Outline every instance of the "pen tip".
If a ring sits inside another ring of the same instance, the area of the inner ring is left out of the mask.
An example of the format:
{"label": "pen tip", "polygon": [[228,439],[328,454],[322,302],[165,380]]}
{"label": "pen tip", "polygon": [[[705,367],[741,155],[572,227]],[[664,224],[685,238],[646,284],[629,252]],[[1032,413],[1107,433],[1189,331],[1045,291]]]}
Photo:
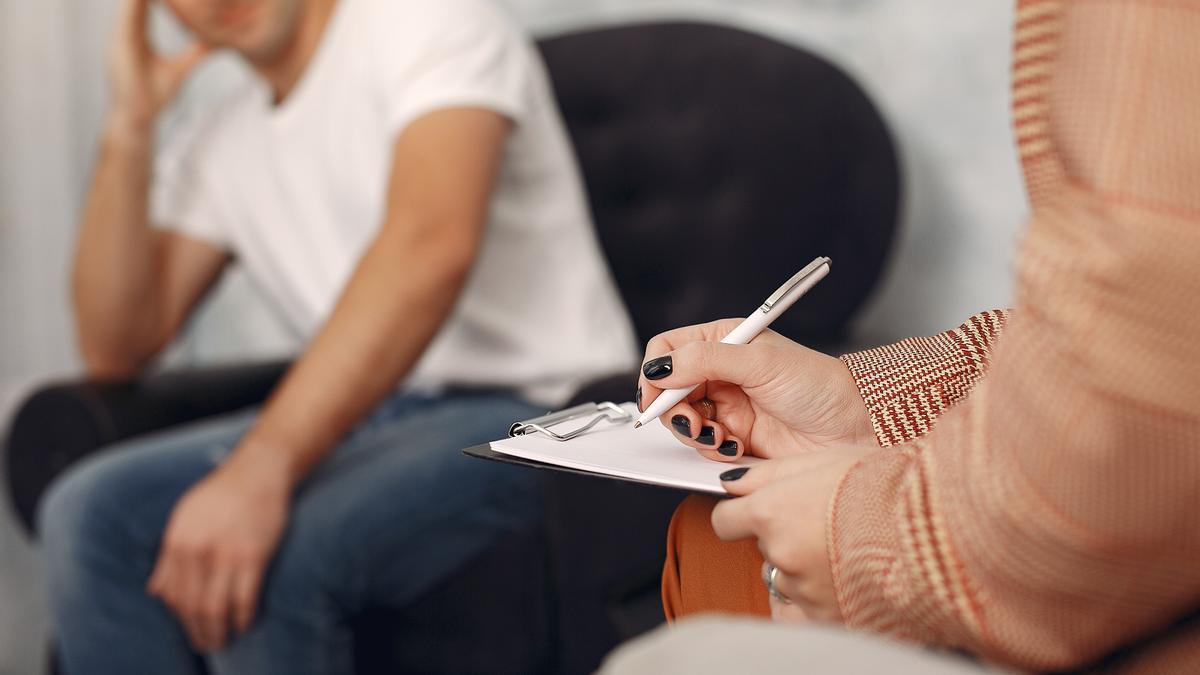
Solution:
{"label": "pen tip", "polygon": [[642,425],[640,421],[636,422],[635,422],[633,426],[634,429],[640,428]]}

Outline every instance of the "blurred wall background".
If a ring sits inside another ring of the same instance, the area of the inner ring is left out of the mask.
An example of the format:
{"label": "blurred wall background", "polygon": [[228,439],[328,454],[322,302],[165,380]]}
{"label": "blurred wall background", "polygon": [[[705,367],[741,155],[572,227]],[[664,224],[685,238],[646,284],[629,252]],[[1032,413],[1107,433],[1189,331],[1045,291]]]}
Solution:
{"label": "blurred wall background", "polygon": [[[886,278],[857,327],[859,341],[876,342],[942,330],[979,309],[1006,305],[1011,289],[1011,261],[1025,207],[1008,120],[1008,53],[1012,14],[1009,0],[964,3],[954,0],[684,0],[501,0],[536,34],[551,34],[585,26],[682,17],[735,25],[813,49],[852,73],[881,107],[900,146],[905,182],[902,228]],[[104,56],[116,0],[0,0],[0,430],[18,401],[37,382],[78,373],[68,314],[67,269],[80,202],[88,181],[95,137],[105,107]],[[189,329],[189,338],[169,356],[175,362],[252,358],[285,352],[295,348],[242,276],[233,274]],[[39,673],[46,616],[40,601],[36,556],[13,526],[6,506],[0,517],[0,673]],[[204,67],[185,93],[190,104],[206,98],[241,75],[233,62],[219,60]],[[154,28],[166,44],[179,44],[179,37],[161,17]]]}

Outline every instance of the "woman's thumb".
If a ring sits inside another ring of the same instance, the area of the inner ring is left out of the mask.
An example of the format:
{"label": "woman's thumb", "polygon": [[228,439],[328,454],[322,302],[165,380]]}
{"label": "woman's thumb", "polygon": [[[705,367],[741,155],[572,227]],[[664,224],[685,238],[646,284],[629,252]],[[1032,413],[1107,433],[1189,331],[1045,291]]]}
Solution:
{"label": "woman's thumb", "polygon": [[718,342],[697,341],[685,345],[664,356],[653,359],[643,364],[643,375],[656,387],[664,389],[682,388],[708,381],[723,381],[746,388],[762,385],[769,379],[771,371],[766,353],[767,347],[760,345],[731,345]]}

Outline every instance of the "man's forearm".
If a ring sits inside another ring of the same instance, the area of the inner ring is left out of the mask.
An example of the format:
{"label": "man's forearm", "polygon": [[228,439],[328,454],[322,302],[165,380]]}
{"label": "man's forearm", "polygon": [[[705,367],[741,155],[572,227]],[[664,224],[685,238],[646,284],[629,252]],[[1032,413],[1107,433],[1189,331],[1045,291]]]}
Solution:
{"label": "man's forearm", "polygon": [[436,111],[412,123],[397,140],[388,197],[389,208],[379,233],[360,261],[328,321],[264,409],[258,421],[228,462],[244,469],[229,473],[276,490],[294,487],[376,403],[393,390],[428,346],[453,308],[481,244],[491,196],[510,122],[494,112],[470,109]]}
{"label": "man's forearm", "polygon": [[272,398],[235,455],[234,462],[247,461],[272,467],[271,473],[283,476],[288,486],[294,486],[376,403],[393,390],[429,344],[452,309],[468,273],[476,245],[447,240],[428,227],[425,235],[403,228],[385,229],[365,254],[329,320]]}
{"label": "man's forearm", "polygon": [[150,178],[150,160],[153,149],[151,132],[115,119],[106,124],[100,143],[99,157],[86,203],[74,261],[73,280],[74,310],[81,350],[90,370],[104,374],[126,374],[157,349],[158,303],[154,301],[159,286],[155,282],[155,234],[147,224],[147,196]]}

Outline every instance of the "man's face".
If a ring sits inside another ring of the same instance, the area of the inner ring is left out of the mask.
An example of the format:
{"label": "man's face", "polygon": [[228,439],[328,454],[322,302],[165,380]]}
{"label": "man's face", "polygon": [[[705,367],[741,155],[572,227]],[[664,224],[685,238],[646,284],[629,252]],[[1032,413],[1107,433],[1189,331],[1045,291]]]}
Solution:
{"label": "man's face", "polygon": [[175,14],[195,35],[199,40],[211,46],[236,50],[252,62],[268,62],[277,57],[292,39],[306,0],[163,0]]}

